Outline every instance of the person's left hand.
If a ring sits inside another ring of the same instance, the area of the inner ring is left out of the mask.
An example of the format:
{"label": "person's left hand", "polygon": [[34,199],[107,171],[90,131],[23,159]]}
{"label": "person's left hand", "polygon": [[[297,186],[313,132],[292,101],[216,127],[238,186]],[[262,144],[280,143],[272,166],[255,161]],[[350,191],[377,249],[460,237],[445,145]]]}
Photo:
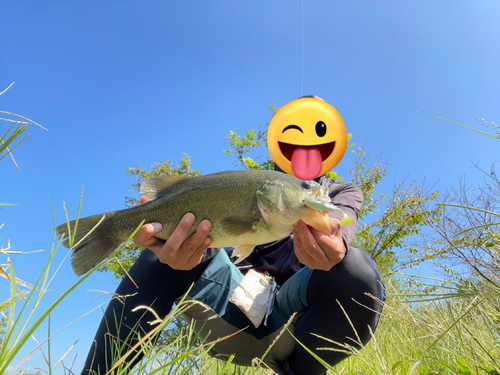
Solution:
{"label": "person's left hand", "polygon": [[293,230],[295,253],[299,261],[306,266],[313,269],[328,271],[334,266],[342,261],[346,253],[346,249],[342,237],[342,230],[339,220],[334,218],[330,218],[330,222],[332,229],[332,234],[327,235],[308,226],[301,220],[296,223]]}

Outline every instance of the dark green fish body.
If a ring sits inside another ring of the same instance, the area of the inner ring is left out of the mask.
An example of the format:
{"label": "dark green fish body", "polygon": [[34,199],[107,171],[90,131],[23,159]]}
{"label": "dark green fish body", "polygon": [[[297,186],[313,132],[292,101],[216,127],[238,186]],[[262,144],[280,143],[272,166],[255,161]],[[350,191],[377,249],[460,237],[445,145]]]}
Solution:
{"label": "dark green fish body", "polygon": [[[328,216],[317,208],[331,202],[326,193],[326,189],[313,181],[305,182],[287,174],[273,171],[229,171],[194,177],[172,176],[162,176],[149,179],[141,187],[141,193],[152,200],[144,204],[131,208],[83,218],[78,221],[77,232],[71,264],[76,274],[80,275],[85,273],[103,260],[132,234],[141,223],[158,222],[164,227],[157,237],[166,240],[174,230],[185,213],[192,212],[196,219],[187,237],[194,233],[199,223],[205,219],[210,220],[213,226],[209,235],[212,240],[212,247],[240,246],[233,255],[240,256],[240,260],[249,255],[254,246],[283,238],[291,232],[291,225],[301,219],[310,225],[325,232],[330,232]],[[67,223],[56,227],[58,235],[67,235]],[[75,221],[68,223],[74,229]],[[69,247],[69,241],[65,240],[64,245]],[[101,220],[100,225],[94,227]]]}

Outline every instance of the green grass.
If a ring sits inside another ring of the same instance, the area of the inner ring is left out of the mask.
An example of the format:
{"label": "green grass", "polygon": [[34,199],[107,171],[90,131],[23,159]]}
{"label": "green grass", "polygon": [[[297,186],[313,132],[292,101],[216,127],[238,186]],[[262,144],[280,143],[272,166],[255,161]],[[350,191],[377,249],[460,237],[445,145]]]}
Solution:
{"label": "green grass", "polygon": [[[346,345],[343,349],[352,354],[348,359],[330,370],[335,374],[500,374],[500,296],[490,291],[482,291],[466,297],[458,295],[450,299],[440,299],[421,303],[407,302],[415,297],[407,292],[401,292],[401,281],[388,285],[388,298],[380,324],[371,342],[364,348],[358,351]],[[214,342],[199,344],[198,337],[190,325],[180,329],[175,340],[167,344],[154,346],[151,339],[180,315],[186,306],[181,304],[159,323],[150,337],[141,338],[137,348],[145,354],[144,359],[133,369],[132,374],[268,374],[272,371],[240,367],[223,361],[210,358],[208,352]],[[68,294],[84,281],[89,274],[61,295],[38,319],[31,321],[31,317],[50,284],[49,272],[55,248],[49,256],[48,264],[34,286],[40,289],[20,292],[11,280],[11,297],[0,304],[2,310],[7,310],[7,323],[0,350],[0,374],[5,374],[8,365],[23,369],[23,363],[12,363],[13,358],[28,341],[30,336]],[[126,374],[126,360],[135,354],[130,348],[122,345],[116,348],[117,358],[122,358],[123,362],[118,364],[116,374]],[[325,337],[324,351],[333,345]],[[421,294],[423,300],[433,296]],[[28,302],[34,308],[27,311]],[[48,360],[47,369],[54,365]],[[13,276],[13,266],[9,269]]]}
{"label": "green grass", "polygon": [[[500,374],[500,330],[498,324],[492,321],[493,314],[498,313],[500,298],[494,294],[479,294],[474,297],[461,297],[457,295],[453,298],[420,303],[409,303],[404,295],[392,284],[388,289],[388,298],[380,324],[371,342],[360,351],[353,351],[353,355],[335,368],[333,372],[339,374]],[[461,369],[461,363],[470,369]],[[422,300],[427,297],[422,294]]]}

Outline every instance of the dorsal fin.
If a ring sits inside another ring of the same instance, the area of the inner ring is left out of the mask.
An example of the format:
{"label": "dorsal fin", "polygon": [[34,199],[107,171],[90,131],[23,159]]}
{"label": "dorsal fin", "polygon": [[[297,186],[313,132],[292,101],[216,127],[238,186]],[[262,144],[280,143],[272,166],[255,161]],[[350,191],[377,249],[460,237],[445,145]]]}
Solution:
{"label": "dorsal fin", "polygon": [[173,186],[185,180],[190,178],[190,177],[178,175],[163,175],[159,176],[154,176],[149,178],[142,183],[140,189],[140,193],[144,195],[147,199],[155,199],[161,195],[167,190]]}

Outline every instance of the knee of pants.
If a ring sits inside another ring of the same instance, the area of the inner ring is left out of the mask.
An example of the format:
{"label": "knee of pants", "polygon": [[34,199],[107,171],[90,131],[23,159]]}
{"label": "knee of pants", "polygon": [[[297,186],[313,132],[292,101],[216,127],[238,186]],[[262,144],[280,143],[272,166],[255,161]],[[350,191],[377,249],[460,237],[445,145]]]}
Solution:
{"label": "knee of pants", "polygon": [[338,264],[328,271],[323,271],[315,270],[312,275],[308,288],[308,301],[309,305],[326,300],[331,302],[336,301],[342,301],[346,302],[354,300],[359,304],[363,305],[378,312],[382,312],[382,305],[380,302],[385,300],[385,293],[380,273],[374,262],[366,252],[354,247],[350,247],[343,261]]}

